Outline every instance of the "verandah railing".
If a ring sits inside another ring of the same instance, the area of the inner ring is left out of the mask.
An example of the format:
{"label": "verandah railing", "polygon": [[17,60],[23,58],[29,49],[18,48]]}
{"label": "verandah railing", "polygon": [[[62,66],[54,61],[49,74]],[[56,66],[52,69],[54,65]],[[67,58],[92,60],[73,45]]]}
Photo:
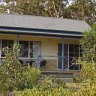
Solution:
{"label": "verandah railing", "polygon": [[[48,67],[52,68],[52,66],[54,70],[62,69],[62,56],[47,55],[41,55],[43,56],[39,56],[36,58],[28,58],[20,57],[19,59],[21,64],[23,64],[25,66],[32,66],[40,68],[41,70],[44,69],[42,70],[47,70],[47,66]],[[81,70],[81,66],[82,67],[80,63],[78,62],[76,61],[78,61],[78,57],[72,57],[64,56],[64,70]],[[4,61],[5,57],[1,57],[0,60],[1,64],[5,62]],[[53,62],[54,61],[56,62]]]}

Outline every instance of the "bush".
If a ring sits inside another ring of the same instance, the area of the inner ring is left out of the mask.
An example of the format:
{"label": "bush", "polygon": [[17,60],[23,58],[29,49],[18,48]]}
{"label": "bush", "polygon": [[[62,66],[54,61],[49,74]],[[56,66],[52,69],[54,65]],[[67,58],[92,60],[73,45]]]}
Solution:
{"label": "bush", "polygon": [[0,65],[0,94],[3,93],[7,94],[9,91],[9,93],[15,90],[22,90],[26,88],[32,88],[33,86],[36,82],[36,80],[37,80],[40,73],[40,71],[38,69],[34,68],[29,68],[25,66],[24,68],[22,65],[21,63],[20,65],[19,58],[20,54],[19,45],[15,42],[13,46],[13,48],[10,48],[12,49],[6,47],[5,49],[4,47],[5,59],[3,63],[3,64]]}
{"label": "bush", "polygon": [[22,79],[20,83],[18,88],[21,89],[29,88],[30,89],[37,84],[37,80],[39,79],[40,71],[40,70],[36,68],[33,68],[29,67],[31,68],[26,67],[26,70],[25,68],[22,75]]}
{"label": "bush", "polygon": [[81,47],[83,51],[83,60],[87,62],[96,62],[96,26],[93,26],[92,30],[85,32],[84,31],[84,35],[82,39],[81,40]]}
{"label": "bush", "polygon": [[39,80],[36,86],[35,86],[31,89],[26,89],[23,91],[16,93],[16,96],[63,96],[65,94],[70,94],[68,93],[72,91],[66,90],[65,91],[65,86],[66,88],[64,80],[57,79],[53,77],[49,76],[45,76],[40,79],[42,80]]}
{"label": "bush", "polygon": [[24,91],[20,92],[17,93],[16,96],[73,96],[69,94],[71,94],[71,90],[66,90],[62,87],[58,87],[52,88],[49,89],[49,88],[46,90],[43,89],[43,87],[39,88],[34,87],[33,89],[25,89]]}

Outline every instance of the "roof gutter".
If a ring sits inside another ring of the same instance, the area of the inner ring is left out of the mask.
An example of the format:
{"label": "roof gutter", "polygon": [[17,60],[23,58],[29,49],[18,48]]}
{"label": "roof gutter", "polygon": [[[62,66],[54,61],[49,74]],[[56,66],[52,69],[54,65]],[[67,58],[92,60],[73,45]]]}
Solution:
{"label": "roof gutter", "polygon": [[43,36],[41,35],[50,36],[64,37],[74,37],[81,38],[83,36],[82,32],[77,32],[69,31],[55,30],[39,29],[25,28],[20,28],[6,27],[2,27],[4,28],[0,27],[0,33],[3,34],[14,34],[27,35],[39,35]]}

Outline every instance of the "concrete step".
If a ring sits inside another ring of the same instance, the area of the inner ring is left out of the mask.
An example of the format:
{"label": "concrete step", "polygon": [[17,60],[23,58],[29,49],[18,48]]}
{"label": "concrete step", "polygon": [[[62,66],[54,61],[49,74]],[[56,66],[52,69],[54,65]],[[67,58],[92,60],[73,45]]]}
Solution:
{"label": "concrete step", "polygon": [[[73,78],[56,78],[54,79],[62,80],[67,83],[72,83],[73,82]],[[44,80],[42,79],[44,78],[40,79],[38,80],[40,81]]]}
{"label": "concrete step", "polygon": [[80,71],[75,71],[77,72],[73,71],[43,71],[41,72],[42,76],[47,77],[45,76],[50,76],[54,78],[60,79],[64,79],[65,82],[73,82],[74,74],[76,76],[77,74],[77,78],[80,74]]}
{"label": "concrete step", "polygon": [[48,76],[52,76],[56,78],[73,78],[73,75],[75,74],[71,73],[67,73],[61,72],[62,73],[58,72],[41,72],[42,75]]}

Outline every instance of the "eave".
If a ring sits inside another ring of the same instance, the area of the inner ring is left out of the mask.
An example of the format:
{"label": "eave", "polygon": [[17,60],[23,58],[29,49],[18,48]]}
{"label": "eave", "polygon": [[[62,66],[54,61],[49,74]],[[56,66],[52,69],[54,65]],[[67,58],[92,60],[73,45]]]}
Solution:
{"label": "eave", "polygon": [[0,33],[3,34],[9,34],[22,35],[31,35],[42,36],[46,36],[59,37],[73,38],[81,38],[83,36],[82,32],[73,31],[61,30],[55,30],[43,29],[31,28],[27,28],[15,27],[1,26],[0,27]]}

